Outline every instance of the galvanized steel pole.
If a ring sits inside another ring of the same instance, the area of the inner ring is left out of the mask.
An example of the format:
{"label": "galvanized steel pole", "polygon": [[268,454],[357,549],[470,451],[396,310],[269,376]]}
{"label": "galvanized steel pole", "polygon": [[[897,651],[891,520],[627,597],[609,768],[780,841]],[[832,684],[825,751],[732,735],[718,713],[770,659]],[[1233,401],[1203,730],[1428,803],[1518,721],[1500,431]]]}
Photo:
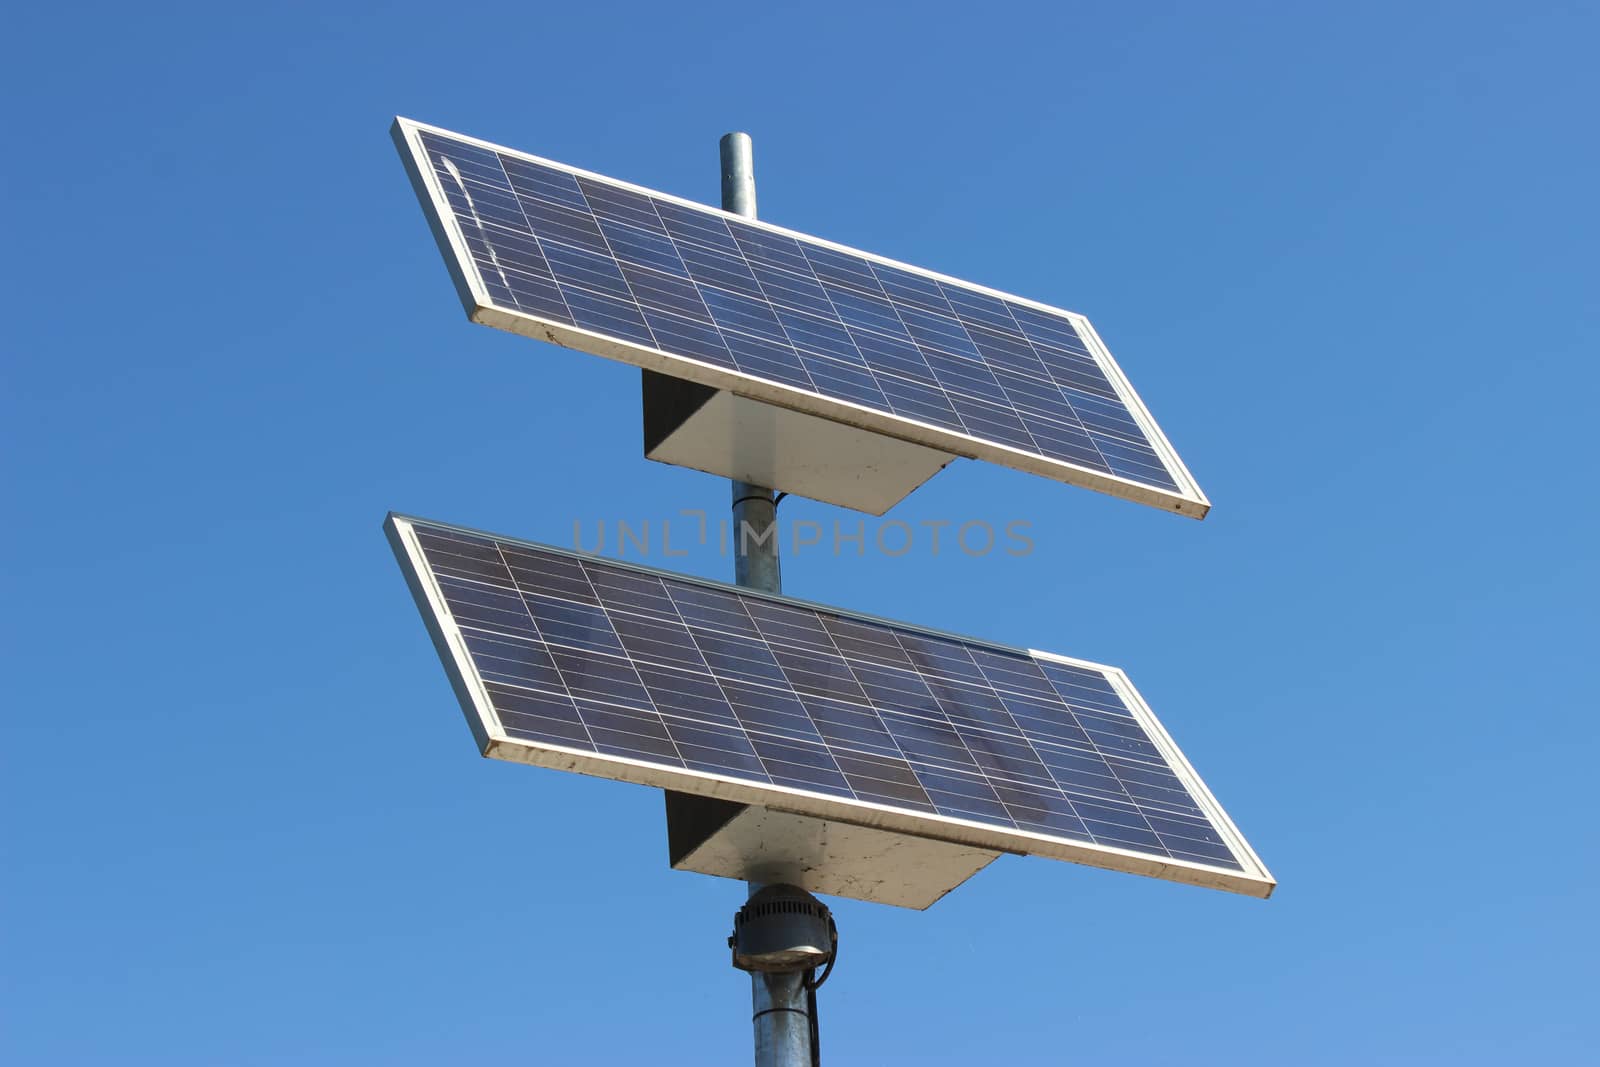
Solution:
{"label": "galvanized steel pole", "polygon": [[[739,585],[771,593],[781,592],[781,578],[774,496],[772,488],[735,480],[731,483],[733,538],[736,581]],[[747,133],[733,132],[722,137],[720,142],[722,206],[724,210],[752,219],[757,215],[751,139]]]}
{"label": "galvanized steel pole", "polygon": [[[810,1016],[803,972],[783,974],[751,973],[755,1067],[811,1067],[813,1060]],[[735,578],[737,585],[771,593],[782,592],[774,493],[771,488],[735,480],[731,484]],[[722,208],[753,220],[757,214],[751,137],[743,132],[730,132],[720,139]],[[757,882],[749,885],[751,896],[762,887]]]}

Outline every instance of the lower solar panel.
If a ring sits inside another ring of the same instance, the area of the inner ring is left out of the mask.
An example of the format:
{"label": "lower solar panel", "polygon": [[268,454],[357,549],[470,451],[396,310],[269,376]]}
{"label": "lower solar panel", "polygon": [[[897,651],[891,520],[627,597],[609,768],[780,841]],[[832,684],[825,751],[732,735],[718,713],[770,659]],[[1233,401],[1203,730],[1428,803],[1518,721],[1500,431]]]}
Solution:
{"label": "lower solar panel", "polygon": [[1120,669],[1000,646],[451,526],[391,514],[385,527],[483,754],[985,849],[1043,856],[1265,897],[1276,884]]}

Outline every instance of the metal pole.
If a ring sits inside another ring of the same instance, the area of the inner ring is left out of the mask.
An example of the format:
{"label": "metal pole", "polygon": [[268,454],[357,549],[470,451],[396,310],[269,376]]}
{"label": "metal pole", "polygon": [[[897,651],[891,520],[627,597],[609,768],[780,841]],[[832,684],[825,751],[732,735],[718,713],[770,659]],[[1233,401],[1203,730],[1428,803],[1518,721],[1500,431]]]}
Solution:
{"label": "metal pole", "polygon": [[803,982],[808,972],[773,974],[753,972],[751,976],[754,1038],[754,1062],[757,1067],[812,1067],[810,1020],[807,997]]}
{"label": "metal pole", "polygon": [[[812,1067],[811,1024],[803,973],[771,974],[756,972],[751,974],[755,1067]],[[774,495],[772,488],[735,480],[731,482],[732,516],[736,584],[771,593],[782,592]],[[742,131],[725,134],[720,142],[722,209],[752,219],[757,215],[751,136]],[[762,887],[753,881],[749,886],[751,896]]]}
{"label": "metal pole", "polygon": [[[771,593],[781,592],[781,578],[774,496],[772,488],[735,480],[731,482],[732,518],[736,581],[739,585]],[[722,206],[724,210],[752,219],[757,215],[751,139],[747,133],[733,132],[723,136],[720,141]]]}

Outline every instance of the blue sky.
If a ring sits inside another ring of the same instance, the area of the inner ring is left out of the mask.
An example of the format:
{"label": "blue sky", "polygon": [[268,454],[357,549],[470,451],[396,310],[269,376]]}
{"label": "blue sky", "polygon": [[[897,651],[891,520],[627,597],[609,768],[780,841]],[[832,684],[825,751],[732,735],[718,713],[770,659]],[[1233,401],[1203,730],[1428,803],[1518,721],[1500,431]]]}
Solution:
{"label": "blue sky", "polygon": [[[743,886],[667,869],[660,796],[646,789],[479,760],[378,526],[389,508],[565,545],[576,522],[657,520],[726,504],[725,482],[641,459],[635,370],[466,324],[386,134],[397,112],[700,201],[717,197],[716,138],[730,128],[753,133],[764,219],[1089,314],[1216,506],[1203,524],[978,463],[959,463],[911,496],[893,518],[1032,522],[1032,556],[793,557],[785,589],[806,599],[1124,666],[1282,883],[1268,903],[1035,859],[1005,858],[926,913],[835,901],[844,952],[821,1000],[829,1063],[1480,1064],[1584,1059],[1596,977],[1594,788],[1597,505],[1592,482],[1597,304],[1596,14],[1580,5],[771,5],[29,7],[7,20],[3,392],[5,657],[0,1059],[16,1064],[741,1063],[748,1059],[747,985],[721,944]],[[726,578],[730,561],[698,547],[677,569]],[[786,516],[828,523],[854,515],[792,499]]]}

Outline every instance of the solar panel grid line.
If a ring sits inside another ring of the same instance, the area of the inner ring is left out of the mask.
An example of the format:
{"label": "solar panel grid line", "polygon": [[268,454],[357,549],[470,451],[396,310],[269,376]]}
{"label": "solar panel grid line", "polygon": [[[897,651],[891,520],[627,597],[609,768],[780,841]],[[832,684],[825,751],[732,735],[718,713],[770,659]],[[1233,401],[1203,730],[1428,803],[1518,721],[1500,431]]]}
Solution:
{"label": "solar panel grid line", "polygon": [[[854,756],[854,752],[851,752],[850,745],[846,744],[837,744],[837,742],[825,741],[830,750],[834,750],[835,755],[841,752],[850,753]],[[960,760],[954,760],[950,766],[952,773],[965,773],[965,769],[960,766]],[[1003,774],[999,774],[989,773],[989,777],[995,782],[1004,782],[1008,781]],[[904,715],[904,717],[915,719],[919,717],[913,713],[908,713],[903,710],[899,710],[899,715]],[[976,766],[976,761],[973,757],[973,753],[968,753],[968,759],[965,763],[971,763],[971,765]],[[1109,781],[1120,781],[1120,777],[1116,772],[1115,774],[1115,768],[1112,772],[1112,779]],[[842,659],[842,664],[845,664],[846,669],[857,670],[862,670],[857,667],[853,667]],[[907,754],[898,749],[898,741],[896,743],[896,754],[903,758]],[[794,672],[786,666],[786,671],[790,676],[790,680],[794,680]],[[615,609],[610,613],[615,620],[621,613]],[[1032,739],[1028,739],[1025,737],[1021,740],[1026,744],[1032,745]],[[543,633],[547,641],[553,640],[548,633]],[[1065,784],[1061,782],[1062,789],[1069,789],[1069,785]],[[978,729],[979,733],[983,733],[980,725],[979,728],[973,728]],[[1022,782],[1010,782],[1010,784],[1022,784]],[[714,725],[714,723],[710,723],[707,721],[706,725]],[[1046,768],[1046,776],[1048,776],[1048,768]],[[867,697],[862,696],[862,702]],[[770,634],[767,640],[771,640]],[[1035,752],[1035,758],[1037,758],[1037,752]],[[925,720],[930,722],[935,720]],[[1069,745],[1064,745],[1064,747],[1069,747]],[[842,653],[840,653],[840,657],[842,657]]]}
{"label": "solar panel grid line", "polygon": [[[1200,517],[1210,504],[1084,317],[533,156],[402,119],[396,121],[395,136],[470,317],[480,322],[962,455],[980,458]],[[570,195],[515,180],[511,167],[544,168],[571,183]],[[454,181],[443,181],[429,161],[424,139],[448,139]],[[584,207],[595,221],[588,231],[565,227],[550,212]],[[702,254],[723,256],[718,266],[736,265],[741,275],[716,274]],[[494,252],[494,242],[516,246],[515,263]],[[544,234],[521,209],[536,201]],[[524,256],[516,228],[542,251]],[[1093,408],[1096,395],[1116,409],[1114,418]],[[634,198],[634,204],[588,203],[606,197]],[[535,303],[530,312],[509,295],[513,289]],[[496,235],[493,243],[474,238],[471,228]],[[877,313],[862,315],[861,302],[876,303]]]}
{"label": "solar panel grid line", "polygon": [[[625,613],[622,613],[613,608],[610,613],[614,621],[620,617],[626,617]],[[553,638],[547,631],[542,635],[547,642],[560,643],[557,639]],[[791,669],[786,666],[785,671],[793,679],[794,673]],[[842,653],[835,648],[835,654],[840,656],[840,662],[845,663],[842,657]],[[677,670],[678,665],[672,664],[667,665]],[[772,636],[769,632],[767,635],[769,640],[773,640]],[[635,652],[636,657],[639,654]],[[861,668],[852,668],[858,670]]]}
{"label": "solar panel grid line", "polygon": [[[1013,812],[1015,818],[1014,809],[1022,805],[1006,802],[995,786],[1005,784],[1025,786],[1025,781],[1009,778],[993,769],[982,766],[971,746],[970,741],[979,739],[973,735],[983,733],[980,727],[969,731],[956,731],[955,736],[961,744],[961,750],[965,755],[964,761],[952,751],[949,761],[957,765],[951,769],[962,774],[967,773],[966,766],[970,766],[987,780],[997,801]],[[1025,735],[1021,735],[1017,738],[1005,737],[1006,741],[1019,741],[1033,751],[1034,759],[1045,772],[1045,776],[1060,789],[1063,784],[1055,780],[1033,749],[1032,740]],[[897,709],[893,714],[915,721],[921,717],[912,712]],[[923,759],[936,763],[940,762],[937,756],[928,756],[925,751]],[[1066,796],[1064,787],[1063,792],[1068,808],[1073,808],[1071,796]],[[924,684],[921,688],[932,696],[931,690]],[[928,717],[925,721],[931,724],[938,721]]]}
{"label": "solar panel grid line", "polygon": [[[782,773],[781,767],[775,770],[773,763],[782,762],[775,759],[769,760],[756,745],[751,726],[735,716],[735,722],[745,741],[745,746],[768,772],[769,776],[775,773]],[[666,597],[667,604],[671,607],[673,616],[693,639],[693,634],[688,622],[677,604],[668,593]],[[733,701],[726,685],[713,675],[712,681],[721,693],[723,701],[731,710]],[[703,650],[697,650],[700,664],[708,670]],[[628,615],[626,611],[619,610],[613,614]],[[707,725],[723,725],[708,722]]]}
{"label": "solar panel grid line", "polygon": [[[548,641],[550,637],[549,633],[546,633],[546,637]],[[616,617],[616,612],[615,614],[613,610],[613,617]]]}
{"label": "solar panel grid line", "polygon": [[[1168,766],[1175,770],[1188,791],[1209,816],[1212,827],[1221,835],[1232,852],[1249,866],[1266,873],[1265,865],[1232,821],[1225,815],[1219,802],[1165,727],[1155,716],[1122,670],[1108,671],[1108,678],[1130,708],[1135,708],[1144,713],[1140,723]],[[1029,650],[1034,657],[1073,666],[1071,659],[1047,652]]]}
{"label": "solar panel grid line", "polygon": [[[745,734],[746,748],[752,751],[756,756],[767,768],[770,773],[782,773],[780,769],[775,769],[772,765],[773,761],[769,761],[760,755],[759,751],[755,751],[754,746],[750,744],[749,732],[745,730],[744,725],[740,722],[739,727]],[[661,715],[664,719],[675,719],[679,721],[687,720],[691,722],[696,721],[688,716],[679,716],[669,712],[662,712],[660,708],[656,707],[657,713]],[[671,669],[681,669],[678,665],[672,663],[664,657],[661,665]],[[625,618],[628,613],[615,611],[607,612],[614,620],[620,616]],[[702,724],[706,726],[722,726],[726,724],[717,723],[707,720],[701,720]],[[678,738],[669,725],[668,734],[673,740],[676,745]],[[628,651],[636,657],[638,656],[638,652],[630,644]],[[728,699],[728,693],[723,689],[723,695],[724,701]],[[739,752],[742,750],[735,748],[725,750],[732,752]],[[678,750],[680,757],[683,755],[683,749],[679,745]],[[591,589],[591,591],[598,595],[598,589]],[[708,745],[704,747],[716,748],[716,745]],[[702,659],[699,666],[704,667],[704,662]],[[546,633],[546,639],[549,640],[549,635]]]}
{"label": "solar panel grid line", "polygon": [[[828,357],[837,355],[849,361],[849,353],[838,350],[830,350],[825,346],[807,346],[800,331],[807,320],[803,314],[794,319],[787,317],[780,309],[778,328],[792,345],[798,349],[817,356],[817,362],[805,361],[800,370],[801,377],[809,380],[810,384],[816,386],[818,377],[833,363]],[[754,265],[746,261],[746,266],[752,270],[756,286],[769,302],[780,307],[804,307],[805,302],[785,298],[781,279],[788,273],[779,267],[758,271]],[[1039,406],[1024,404],[1017,399],[1019,386],[1008,382],[1003,384],[996,380],[991,383],[1002,389],[1016,407],[1045,420],[1058,421],[1064,426],[1069,425],[1063,420],[1057,419],[1046,409]],[[960,350],[960,345],[943,345],[924,334],[919,334],[919,338],[935,349],[959,359],[970,354]],[[958,387],[959,373],[952,380],[948,379],[942,383],[943,387],[955,394],[963,395],[977,404],[984,404],[984,398],[965,393]],[[906,316],[891,305],[888,312],[896,315],[900,333],[909,339],[911,331],[907,330]],[[837,303],[825,287],[818,288],[821,300],[828,303],[834,314],[838,316]],[[630,289],[638,287],[638,279],[624,267],[624,280]],[[603,241],[610,232],[606,223],[602,221],[600,228]],[[889,373],[873,367],[869,372],[873,376]],[[1023,434],[1031,439],[1037,448],[1038,438],[1024,430]],[[731,329],[725,324],[713,322],[714,328],[725,330]],[[843,369],[835,364],[833,375],[841,373]],[[801,279],[799,275],[787,275],[798,283]],[[1106,454],[1103,450],[1098,450],[1103,462]],[[877,395],[881,400],[885,395],[881,390]],[[871,325],[860,327],[864,330],[872,329]],[[654,325],[652,321],[647,321],[647,328]],[[736,247],[736,251],[743,257],[743,252]],[[983,379],[979,376],[971,379],[975,381]],[[885,384],[881,381],[875,384],[881,387]],[[1092,391],[1092,385],[1083,387]],[[1083,429],[1080,422],[1075,428]],[[633,299],[639,300],[636,291]],[[856,350],[855,355],[860,357],[860,352]],[[970,355],[977,354],[975,349]],[[1137,445],[1137,440],[1130,438]],[[807,310],[818,310],[814,307]]]}
{"label": "solar panel grid line", "polygon": [[[964,770],[960,765],[961,761],[956,760],[952,762],[951,770],[956,773],[960,773]],[[840,749],[840,751],[848,751],[848,746],[830,746],[832,747],[836,747]],[[976,765],[969,754],[967,762]],[[616,618],[617,612],[613,611],[612,614]],[[545,634],[546,639],[549,640],[549,634]],[[904,756],[904,752],[900,752],[899,755]],[[997,779],[998,780],[1004,780],[1002,779]]]}
{"label": "solar panel grid line", "polygon": [[[688,669],[679,665],[660,661],[656,661],[656,664],[666,669],[673,670],[683,670]],[[913,712],[907,711],[903,709],[896,709],[895,713],[909,719],[916,719],[921,718]],[[792,668],[785,664],[782,665],[784,671],[789,677],[791,681],[795,680],[796,669]],[[773,692],[781,692],[782,690],[774,686],[766,686],[757,680],[750,683],[750,684],[759,688],[771,688]],[[627,613],[613,608],[609,613],[614,620],[619,617],[626,617]],[[547,643],[561,644],[561,642],[547,632],[542,635]],[[861,668],[852,666],[842,659],[842,654],[839,654],[841,663],[848,669],[857,671]],[[848,696],[837,698],[837,702],[843,704],[847,704],[851,702],[852,698]],[[973,730],[983,732],[983,726],[981,724],[972,726]],[[639,658],[639,652],[633,652],[635,659]],[[924,719],[929,723],[936,721],[932,719]],[[600,651],[599,655],[606,655],[608,654]],[[830,746],[847,748],[849,746]],[[865,703],[864,695],[861,702]],[[1032,744],[1031,740],[1026,743]],[[773,639],[769,635],[769,640]],[[580,646],[572,646],[576,648]]]}
{"label": "solar panel grid line", "polygon": [[[527,597],[523,592],[520,586],[520,583],[516,583],[514,574],[512,571],[510,561],[506,557],[505,551],[496,543],[496,549],[506,569],[506,573],[511,576],[518,595],[522,598],[530,616],[534,617],[536,627],[539,629],[541,636],[545,636],[543,627],[538,627],[538,621],[534,613],[532,605],[528,604]],[[588,719],[580,716],[580,723],[588,734],[591,742],[598,746],[598,742],[594,735],[594,727]],[[678,747],[676,741],[671,737],[670,730],[667,733],[667,739],[680,761],[683,759],[683,753]],[[562,670],[560,661],[556,660],[552,657],[555,670],[558,676],[565,680]],[[651,707],[659,717],[661,713],[648,694],[648,689],[644,689],[646,699],[650,699]],[[596,604],[599,604],[599,599],[591,584],[589,584],[589,593],[594,596]],[[641,748],[637,750],[643,752],[648,752],[649,748]],[[570,691],[573,687],[569,681],[566,686]],[[626,727],[622,727],[622,732],[628,732]],[[546,644],[550,643],[547,637]]]}
{"label": "solar panel grid line", "polygon": [[[938,836],[958,843],[1039,854],[1265,896],[1273,883],[1121,672],[1082,661],[990,645],[910,626],[433,523],[392,516],[386,528],[408,578],[484,754],[923,835],[931,832],[919,819],[936,819]],[[1001,704],[1057,686],[1078,692],[1062,708],[1079,708],[1100,740],[1036,737],[1010,718],[966,725],[943,713],[937,690],[959,685]],[[755,641],[770,661],[750,681],[720,675],[693,660],[645,649],[658,663],[631,655],[642,624],[676,627],[701,652],[725,640]],[[806,694],[807,683],[789,670],[832,647],[829,672],[860,690],[844,699]],[[1150,737],[1149,752],[1098,751],[1117,724]],[[525,606],[526,623],[504,614],[506,589]],[[533,665],[536,649],[553,656],[549,669]],[[917,666],[923,681],[912,684],[906,665]]]}
{"label": "solar panel grid line", "polygon": [[[839,643],[839,635],[833,633],[829,630],[826,618],[822,618],[819,628],[827,638],[833,654],[837,656],[839,661],[853,677],[857,690],[862,693],[862,701],[870,708],[867,691],[859,676],[859,670],[846,658],[843,650]],[[892,730],[883,730],[882,734],[893,747],[894,755],[910,766],[911,759],[900,740],[896,736]],[[846,742],[838,745],[840,751],[848,754],[856,751]],[[916,783],[921,785],[923,795],[927,796],[925,783]],[[848,704],[853,702],[847,697],[840,702]],[[878,779],[870,773],[865,773],[864,777]],[[872,754],[863,751],[863,755]],[[919,777],[913,774],[913,780]],[[825,739],[824,744],[831,744]],[[977,761],[972,761],[975,768]],[[971,760],[970,751],[967,758]],[[902,648],[900,654],[905,655]],[[756,621],[759,629],[759,620]]]}

